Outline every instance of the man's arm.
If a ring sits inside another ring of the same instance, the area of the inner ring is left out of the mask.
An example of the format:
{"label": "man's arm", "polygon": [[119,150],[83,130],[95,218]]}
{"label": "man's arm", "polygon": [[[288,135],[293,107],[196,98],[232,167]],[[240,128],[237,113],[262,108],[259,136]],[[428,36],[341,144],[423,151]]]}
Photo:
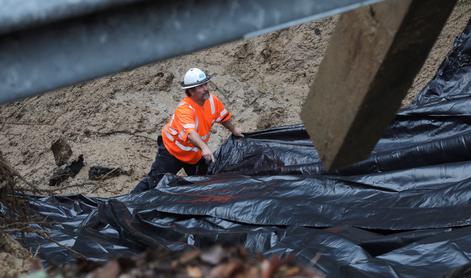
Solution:
{"label": "man's arm", "polygon": [[191,142],[202,150],[202,154],[204,158],[208,161],[210,161],[214,162],[215,160],[213,153],[206,143],[202,140],[198,133],[194,130],[192,130],[188,133],[188,137]]}
{"label": "man's arm", "polygon": [[231,120],[227,120],[227,121],[221,123],[224,127],[230,131],[234,136],[240,137],[244,137],[241,130],[233,125]]}

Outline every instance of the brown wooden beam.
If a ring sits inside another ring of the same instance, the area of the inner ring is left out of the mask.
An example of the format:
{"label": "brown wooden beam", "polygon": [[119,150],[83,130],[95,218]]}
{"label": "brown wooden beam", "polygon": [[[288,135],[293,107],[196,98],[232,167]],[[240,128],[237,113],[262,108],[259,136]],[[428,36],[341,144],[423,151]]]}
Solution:
{"label": "brown wooden beam", "polygon": [[326,169],[331,170],[345,166],[366,158],[382,135],[393,118],[415,77],[421,68],[455,4],[457,0],[386,0],[386,1],[342,15],[331,38],[329,46],[301,112],[301,118],[320,155]]}

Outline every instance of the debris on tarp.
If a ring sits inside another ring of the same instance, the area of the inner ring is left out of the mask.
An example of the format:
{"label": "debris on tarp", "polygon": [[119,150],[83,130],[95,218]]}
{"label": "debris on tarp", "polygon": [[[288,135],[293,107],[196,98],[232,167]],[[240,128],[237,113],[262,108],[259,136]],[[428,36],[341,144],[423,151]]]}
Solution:
{"label": "debris on tarp", "polygon": [[84,159],[82,153],[78,158],[65,165],[63,165],[55,169],[49,181],[49,185],[52,186],[56,186],[66,180],[70,177],[74,177],[78,174],[85,164]]}
{"label": "debris on tarp", "polygon": [[[259,253],[266,257],[294,256],[297,262],[309,266],[330,277],[435,277],[449,274],[471,262],[471,87],[469,81],[471,70],[471,53],[466,46],[471,45],[471,23],[456,41],[450,58],[444,61],[434,79],[419,96],[415,104],[400,111],[368,159],[327,175],[322,169],[318,155],[302,125],[283,127],[246,134],[244,138],[230,137],[216,153],[216,161],[205,176],[185,177],[167,174],[153,189],[140,193],[107,198],[97,198],[80,195],[39,197],[30,195],[26,198],[32,211],[55,225],[33,224],[47,231],[49,239],[31,233],[15,234],[24,246],[38,251],[38,255],[49,265],[75,262],[82,257],[99,262],[118,257],[130,257],[149,248],[158,250],[163,247],[171,251],[181,251],[221,244],[241,245],[252,254]],[[203,275],[203,270],[189,266],[186,275]],[[121,264],[117,261],[108,267],[121,271]],[[2,204],[1,214],[9,209]],[[212,260],[205,256],[206,263]]]}
{"label": "debris on tarp", "polygon": [[98,166],[92,166],[90,167],[88,175],[90,180],[103,180],[115,177],[122,175],[128,175],[128,177],[131,173],[131,171],[127,171],[122,169],[118,167],[110,167],[102,166],[96,165]]}
{"label": "debris on tarp", "polygon": [[76,277],[83,276],[99,278],[104,278],[127,277],[181,277],[200,278],[204,277],[213,278],[275,278],[279,277],[316,278],[325,277],[311,267],[299,265],[292,257],[279,257],[265,258],[261,256],[252,256],[243,247],[233,247],[216,245],[210,248],[202,249],[197,248],[181,252],[174,252],[161,248],[147,251],[131,257],[119,257],[102,264],[95,262],[82,260],[77,263],[49,271],[53,274],[58,274],[64,277]]}

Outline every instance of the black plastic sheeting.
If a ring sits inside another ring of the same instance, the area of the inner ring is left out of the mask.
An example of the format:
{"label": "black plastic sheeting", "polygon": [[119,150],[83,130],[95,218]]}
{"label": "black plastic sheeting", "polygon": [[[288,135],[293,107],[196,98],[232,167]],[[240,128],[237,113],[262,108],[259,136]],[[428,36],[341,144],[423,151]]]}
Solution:
{"label": "black plastic sheeting", "polygon": [[[175,251],[194,246],[206,246],[215,243],[238,243],[253,251],[268,255],[295,254],[298,260],[314,266],[331,277],[435,277],[449,273],[471,261],[471,27],[470,24],[456,41],[453,50],[440,67],[436,76],[420,94],[415,103],[399,112],[395,120],[375,148],[369,159],[330,174],[323,173],[318,156],[302,126],[282,127],[248,134],[245,138],[229,138],[217,152],[216,163],[209,168],[208,176],[192,177],[166,175],[154,189],[138,194],[105,199],[81,196],[29,197],[30,208],[56,224],[37,226],[47,230],[61,246],[35,234],[27,234],[22,242],[26,247],[39,250],[40,257],[52,264],[75,260],[77,255],[62,247],[66,246],[92,259],[101,260],[114,256],[134,254],[150,247],[163,246]],[[2,212],[9,210],[2,206]]]}

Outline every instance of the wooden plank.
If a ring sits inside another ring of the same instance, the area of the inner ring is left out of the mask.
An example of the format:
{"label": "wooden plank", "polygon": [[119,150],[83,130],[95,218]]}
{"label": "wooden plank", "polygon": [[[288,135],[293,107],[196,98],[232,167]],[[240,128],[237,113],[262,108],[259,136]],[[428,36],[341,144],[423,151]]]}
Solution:
{"label": "wooden plank", "polygon": [[393,118],[415,77],[421,68],[455,4],[457,0],[386,0],[386,1],[342,15],[332,36],[329,46],[302,110],[301,117],[307,130],[315,145],[327,170],[337,169],[366,158],[382,135]]}

